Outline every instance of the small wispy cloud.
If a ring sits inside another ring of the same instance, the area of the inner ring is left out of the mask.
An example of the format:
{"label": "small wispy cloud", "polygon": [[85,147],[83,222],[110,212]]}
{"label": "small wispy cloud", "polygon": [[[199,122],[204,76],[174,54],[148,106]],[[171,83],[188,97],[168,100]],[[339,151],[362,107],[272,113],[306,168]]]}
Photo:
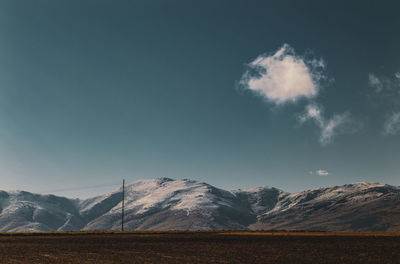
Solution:
{"label": "small wispy cloud", "polygon": [[325,170],[320,169],[315,171],[316,175],[321,176],[328,176],[330,173],[329,172]]}
{"label": "small wispy cloud", "polygon": [[384,134],[387,135],[395,135],[399,133],[400,131],[400,112],[394,112],[396,113],[392,113],[386,120],[384,124]]}
{"label": "small wispy cloud", "polygon": [[324,72],[325,64],[322,59],[317,59],[307,60],[295,53],[293,48],[286,43],[277,51],[273,55],[262,54],[253,61],[248,64],[248,68],[240,80],[240,85],[252,91],[267,100],[278,104],[282,104],[288,102],[293,102],[301,98],[311,98],[316,96],[319,90],[319,82],[325,78]]}
{"label": "small wispy cloud", "polygon": [[368,83],[370,87],[374,88],[376,93],[378,94],[383,92],[388,93],[394,92],[398,94],[400,91],[397,89],[400,88],[400,72],[396,72],[390,77],[379,77],[373,73],[369,73],[368,78]]}
{"label": "small wispy cloud", "polygon": [[335,114],[332,118],[328,119],[323,116],[323,109],[315,104],[310,104],[306,106],[306,112],[301,115],[299,119],[300,123],[303,123],[311,119],[320,129],[320,134],[319,141],[321,145],[325,146],[332,143],[333,139],[338,135],[343,134],[353,133],[358,130],[359,124],[353,120],[348,112],[341,114]]}
{"label": "small wispy cloud", "polygon": [[320,170],[310,171],[309,174],[311,175],[315,175],[313,174],[320,176],[327,176],[331,174],[329,172],[325,170],[319,169]]}
{"label": "small wispy cloud", "polygon": [[378,77],[373,74],[370,73],[368,77],[369,83],[370,86],[374,88],[376,93],[380,93],[383,89],[383,85],[384,86],[382,82]]}
{"label": "small wispy cloud", "polygon": [[[400,106],[400,72],[396,72],[390,76],[381,76],[379,77],[375,75],[370,73],[368,77],[369,83],[370,86],[375,89],[375,94],[372,96],[368,94],[369,98],[374,105],[378,107],[381,106],[385,108],[389,107],[393,109],[398,109]],[[388,136],[389,135],[395,135],[400,133],[400,110],[395,110],[390,114],[385,117],[383,124],[383,134]]]}

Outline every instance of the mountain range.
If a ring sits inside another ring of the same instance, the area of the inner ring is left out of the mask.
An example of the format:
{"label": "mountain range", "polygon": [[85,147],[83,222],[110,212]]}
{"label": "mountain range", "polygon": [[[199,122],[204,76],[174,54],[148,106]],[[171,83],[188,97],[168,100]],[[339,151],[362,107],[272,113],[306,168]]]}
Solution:
{"label": "mountain range", "polygon": [[[180,180],[165,178],[159,178],[148,180],[139,180],[125,186],[125,230],[132,230],[260,230],[309,230],[332,231],[400,231],[400,187],[377,183],[356,183],[333,187],[313,189],[297,193],[289,193],[273,187],[262,187],[229,191],[218,188],[206,183],[186,179]],[[121,222],[122,188],[87,199],[73,199],[52,195],[44,195],[21,191],[0,191],[0,232],[11,232],[58,231],[85,230],[120,230]]]}

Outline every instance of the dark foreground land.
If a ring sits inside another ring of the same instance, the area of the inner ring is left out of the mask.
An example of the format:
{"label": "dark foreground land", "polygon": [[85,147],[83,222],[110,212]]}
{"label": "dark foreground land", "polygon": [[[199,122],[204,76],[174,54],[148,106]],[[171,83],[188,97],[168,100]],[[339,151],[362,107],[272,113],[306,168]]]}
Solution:
{"label": "dark foreground land", "polygon": [[97,233],[13,234],[6,234],[0,235],[0,263],[400,263],[400,234],[392,233],[288,233],[281,232],[273,233],[227,232],[140,232],[134,233]]}

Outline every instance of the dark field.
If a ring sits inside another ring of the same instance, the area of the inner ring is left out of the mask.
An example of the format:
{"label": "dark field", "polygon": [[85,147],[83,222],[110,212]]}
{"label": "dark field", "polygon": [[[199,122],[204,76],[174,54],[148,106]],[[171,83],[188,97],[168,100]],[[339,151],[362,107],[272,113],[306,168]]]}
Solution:
{"label": "dark field", "polygon": [[177,232],[134,233],[102,233],[88,234],[84,233],[62,234],[8,234],[0,235],[0,263],[400,263],[400,234],[390,233],[290,233],[271,233]]}

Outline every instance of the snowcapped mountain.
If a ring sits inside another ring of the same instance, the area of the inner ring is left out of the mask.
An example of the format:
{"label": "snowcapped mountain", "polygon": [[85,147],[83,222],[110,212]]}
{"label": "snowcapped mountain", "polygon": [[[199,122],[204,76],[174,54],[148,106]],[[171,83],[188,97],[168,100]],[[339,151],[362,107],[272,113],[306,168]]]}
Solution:
{"label": "snowcapped mountain", "polygon": [[265,212],[260,216],[258,223],[249,226],[253,229],[325,230],[342,231],[360,230],[363,231],[400,231],[400,188],[390,185],[375,183],[365,183],[364,182],[326,188],[319,188],[292,194],[286,194],[281,197],[273,209]]}
{"label": "snowcapped mountain", "polygon": [[[127,229],[193,229],[197,230],[218,229],[244,229],[255,220],[255,216],[249,208],[233,193],[214,187],[208,184],[189,180],[174,180],[166,178],[151,180],[141,180],[126,186],[125,212],[125,220]],[[81,215],[89,221],[84,229],[120,229],[121,200],[122,194],[120,188],[104,195],[80,202]]]}
{"label": "snowcapped mountain", "polygon": [[[339,231],[350,230],[400,230],[400,187],[374,183],[358,183],[328,188],[320,188],[291,194],[275,188],[261,187],[244,190],[226,191],[204,183],[191,180],[174,180],[166,178],[149,180],[140,180],[125,186],[125,226],[127,230],[170,230],[255,229],[331,230]],[[122,190],[118,188],[108,193],[84,200],[72,199],[50,195],[40,195],[21,191],[15,192],[0,192],[0,231],[21,231],[116,230],[120,228],[121,220]]]}
{"label": "snowcapped mountain", "polygon": [[51,195],[40,195],[22,191],[12,192],[8,192],[0,191],[0,231],[4,232],[7,231],[17,232],[24,231],[52,231],[56,230],[61,231],[74,230],[78,230],[85,226],[85,222],[80,216],[78,208],[78,200],[74,200],[62,197]]}

